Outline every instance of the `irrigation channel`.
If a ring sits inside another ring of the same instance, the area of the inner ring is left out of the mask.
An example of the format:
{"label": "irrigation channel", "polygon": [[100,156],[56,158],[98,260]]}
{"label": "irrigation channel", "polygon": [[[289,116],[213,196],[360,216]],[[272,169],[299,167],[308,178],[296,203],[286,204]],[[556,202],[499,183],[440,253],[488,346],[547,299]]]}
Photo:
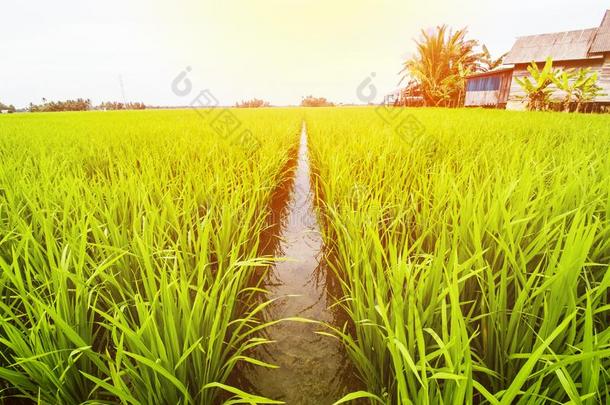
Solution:
{"label": "irrigation channel", "polygon": [[[342,324],[345,318],[336,307],[332,308],[338,293],[338,282],[325,262],[324,247],[314,203],[314,193],[312,189],[306,127],[304,122],[302,129],[295,170],[283,190],[281,201],[273,207],[275,215],[277,241],[274,245],[274,256],[283,259],[272,266],[265,277],[264,288],[268,291],[267,298],[276,300],[266,310],[265,317],[267,321],[295,317],[304,318],[337,326]],[[261,360],[276,365],[277,369],[251,368],[246,378],[258,394],[290,404],[309,404],[324,405],[333,403],[354,387],[354,375],[342,344],[338,339],[317,333],[321,331],[331,332],[323,324],[297,321],[282,321],[265,329],[266,338],[274,342],[263,346],[258,350],[257,357]]]}

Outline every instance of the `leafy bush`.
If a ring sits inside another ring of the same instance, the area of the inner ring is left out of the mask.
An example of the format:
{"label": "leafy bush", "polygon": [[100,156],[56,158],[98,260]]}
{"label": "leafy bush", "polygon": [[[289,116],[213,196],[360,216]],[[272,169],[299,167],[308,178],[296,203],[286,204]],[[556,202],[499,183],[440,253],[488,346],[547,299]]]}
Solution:
{"label": "leafy bush", "polygon": [[306,107],[325,107],[334,106],[334,103],[328,101],[326,98],[322,97],[316,97],[309,95],[311,96],[304,97],[301,102],[301,106]]}

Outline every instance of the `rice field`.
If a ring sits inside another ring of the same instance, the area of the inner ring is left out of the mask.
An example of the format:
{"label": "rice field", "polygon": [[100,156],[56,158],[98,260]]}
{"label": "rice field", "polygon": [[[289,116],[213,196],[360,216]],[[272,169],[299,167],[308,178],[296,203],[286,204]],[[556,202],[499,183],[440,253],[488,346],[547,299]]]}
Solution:
{"label": "rice field", "polygon": [[0,296],[0,395],[5,398],[21,397],[43,404],[113,403],[138,404],[210,404],[218,399],[237,361],[251,361],[243,352],[262,341],[255,334],[258,308],[247,305],[254,288],[248,278],[261,263],[258,237],[264,228],[268,200],[282,178],[282,169],[288,158],[286,151],[297,142],[302,119],[298,111],[234,112],[260,142],[255,147],[235,137],[218,135],[195,111],[160,112],[36,114],[8,117],[0,120]]}
{"label": "rice field", "polygon": [[610,271],[610,119],[606,116],[582,116],[562,114],[524,114],[501,111],[423,110],[408,111],[419,124],[410,134],[395,130],[398,121],[386,123],[372,110],[307,112],[313,159],[319,170],[317,181],[325,225],[325,239],[333,247],[334,270],[343,283],[343,305],[353,322],[351,329],[338,330],[374,402],[397,404],[420,403],[607,403],[610,399]]}
{"label": "rice field", "polygon": [[[49,404],[145,404],[284,403],[273,395],[239,383],[235,377],[242,365],[273,370],[277,366],[255,355],[262,348],[272,352],[279,342],[271,342],[263,331],[282,322],[319,322],[319,336],[340,341],[347,352],[356,389],[335,403],[426,404],[607,403],[610,394],[610,116],[439,109],[400,109],[384,115],[374,108],[207,110],[22,114],[0,118],[0,401]],[[346,320],[269,319],[265,311],[273,302],[265,297],[267,271],[279,259],[265,248],[266,232],[277,229],[274,200],[291,178],[303,120],[306,124],[312,186],[328,275],[340,288],[327,291]],[[227,113],[239,122],[231,130],[208,117]]]}

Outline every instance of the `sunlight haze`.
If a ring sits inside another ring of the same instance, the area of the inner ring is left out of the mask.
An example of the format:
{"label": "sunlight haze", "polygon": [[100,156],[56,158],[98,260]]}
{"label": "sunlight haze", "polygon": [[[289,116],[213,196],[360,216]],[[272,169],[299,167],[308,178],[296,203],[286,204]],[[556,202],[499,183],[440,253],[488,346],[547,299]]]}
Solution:
{"label": "sunlight haze", "polygon": [[226,106],[251,97],[263,98],[275,105],[299,104],[302,96],[311,94],[344,103],[359,102],[356,96],[357,86],[372,73],[380,97],[398,86],[401,63],[414,49],[413,39],[418,37],[420,30],[446,23],[454,28],[469,27],[469,37],[485,43],[496,56],[510,49],[515,36],[598,26],[607,4],[592,0],[580,2],[556,1],[551,8],[548,2],[514,1],[509,8],[504,3],[488,2],[482,5],[470,0],[460,2],[438,1],[421,2],[388,0],[324,1],[320,0],[204,1],[183,0],[171,2],[144,1],[89,3],[60,0],[55,2],[12,2],[4,4],[0,19],[0,54],[0,101],[23,107],[44,97],[48,99],[90,98],[95,102],[114,100],[141,101],[151,105],[184,105],[190,102],[172,94],[170,85],[174,77],[188,66],[192,67],[191,79],[195,88],[208,89]]}

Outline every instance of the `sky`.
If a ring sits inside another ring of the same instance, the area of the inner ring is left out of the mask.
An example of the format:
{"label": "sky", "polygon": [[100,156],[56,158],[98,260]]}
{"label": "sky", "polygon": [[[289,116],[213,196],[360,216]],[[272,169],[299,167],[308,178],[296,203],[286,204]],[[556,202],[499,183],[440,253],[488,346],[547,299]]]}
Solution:
{"label": "sky", "polygon": [[[511,1],[471,0],[452,1],[446,0],[257,0],[106,0],[102,2],[29,0],[4,2],[0,9],[0,102],[21,107],[40,102],[43,97],[49,100],[89,98],[95,103],[106,101],[142,101],[149,105],[188,105],[204,89],[223,106],[256,97],[278,105],[296,105],[306,95],[321,96],[338,103],[361,103],[363,99],[362,84],[366,90],[364,99],[376,101],[399,86],[401,63],[411,55],[420,31],[444,23],[456,28],[468,27],[470,37],[486,44],[494,56],[509,51],[516,36],[597,27],[610,3],[598,0],[515,0]],[[175,91],[175,79],[185,91]],[[185,90],[184,77],[191,85]]]}

